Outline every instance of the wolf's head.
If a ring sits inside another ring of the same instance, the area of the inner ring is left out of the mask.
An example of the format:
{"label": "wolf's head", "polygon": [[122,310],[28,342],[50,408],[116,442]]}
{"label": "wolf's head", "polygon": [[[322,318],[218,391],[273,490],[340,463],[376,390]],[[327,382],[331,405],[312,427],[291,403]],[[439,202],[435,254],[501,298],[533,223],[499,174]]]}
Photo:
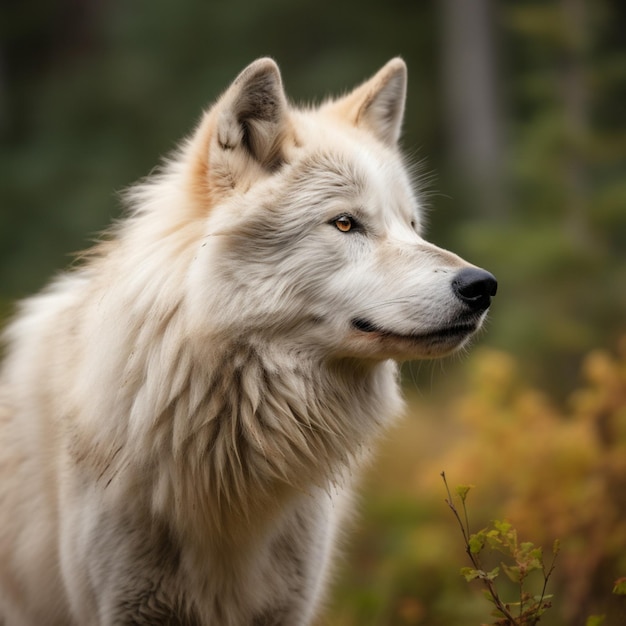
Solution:
{"label": "wolf's head", "polygon": [[182,152],[181,168],[188,208],[185,218],[201,225],[188,285],[190,318],[198,332],[221,333],[284,343],[296,350],[316,351],[325,356],[400,360],[444,355],[463,345],[481,325],[497,285],[493,276],[423,239],[420,206],[398,147],[406,93],[406,64],[400,59],[392,59],[372,78],[344,97],[305,110],[288,105],[277,65],[270,59],[259,59],[244,70],[204,118]]}

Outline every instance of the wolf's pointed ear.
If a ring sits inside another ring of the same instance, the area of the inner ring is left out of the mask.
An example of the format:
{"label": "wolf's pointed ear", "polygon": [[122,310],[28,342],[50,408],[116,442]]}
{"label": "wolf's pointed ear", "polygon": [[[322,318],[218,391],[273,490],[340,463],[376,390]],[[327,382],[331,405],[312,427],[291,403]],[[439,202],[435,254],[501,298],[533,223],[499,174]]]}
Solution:
{"label": "wolf's pointed ear", "polygon": [[393,58],[370,79],[333,105],[345,115],[357,126],[366,128],[385,144],[395,146],[399,140],[404,114],[407,80],[407,70],[405,62],[400,58]]}
{"label": "wolf's pointed ear", "polygon": [[225,151],[236,150],[245,150],[263,166],[272,166],[279,156],[281,142],[285,131],[287,104],[278,67],[272,59],[260,58],[243,70],[223,96],[217,121],[217,140],[220,148]]}

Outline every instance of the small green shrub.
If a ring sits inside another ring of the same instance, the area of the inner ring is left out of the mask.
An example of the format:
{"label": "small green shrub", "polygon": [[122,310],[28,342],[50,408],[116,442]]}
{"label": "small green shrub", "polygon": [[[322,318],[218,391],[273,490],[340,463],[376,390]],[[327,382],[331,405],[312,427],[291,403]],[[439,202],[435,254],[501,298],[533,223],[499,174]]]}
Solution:
{"label": "small green shrub", "polygon": [[[465,485],[456,487],[456,494],[461,503],[461,511],[456,507],[446,479],[445,472],[441,472],[448,496],[446,502],[453,513],[461,529],[466,551],[473,567],[461,567],[461,573],[468,582],[479,580],[485,587],[485,596],[494,606],[492,614],[496,619],[493,626],[535,626],[540,620],[542,616],[551,606],[551,595],[546,594],[547,585],[554,568],[559,549],[559,542],[555,541],[552,553],[553,557],[550,566],[546,568],[543,557],[543,550],[530,542],[519,542],[516,529],[507,521],[494,520],[490,526],[471,534],[466,503],[471,486]],[[501,598],[501,593],[496,583],[501,571],[516,585],[518,593],[515,601],[506,601]],[[534,572],[542,572],[543,584],[538,595],[531,594],[528,590],[528,578]],[[496,552],[509,562],[501,561],[500,565],[488,570],[484,564],[484,551]]]}

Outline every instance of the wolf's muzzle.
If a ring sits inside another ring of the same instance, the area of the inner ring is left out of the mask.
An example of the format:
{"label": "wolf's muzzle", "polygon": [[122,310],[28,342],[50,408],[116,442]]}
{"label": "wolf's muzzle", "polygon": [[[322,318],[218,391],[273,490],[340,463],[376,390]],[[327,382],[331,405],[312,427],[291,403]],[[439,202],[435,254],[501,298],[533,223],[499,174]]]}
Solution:
{"label": "wolf's muzzle", "polygon": [[495,296],[497,291],[497,280],[491,273],[479,268],[470,267],[460,270],[454,277],[451,284],[454,292],[456,296],[475,312],[483,311],[490,307],[491,297]]}

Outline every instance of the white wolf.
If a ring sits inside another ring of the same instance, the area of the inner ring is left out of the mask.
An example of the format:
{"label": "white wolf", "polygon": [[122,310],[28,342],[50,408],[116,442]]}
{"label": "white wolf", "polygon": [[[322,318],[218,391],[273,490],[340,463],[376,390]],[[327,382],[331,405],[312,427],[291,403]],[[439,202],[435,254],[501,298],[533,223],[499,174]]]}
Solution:
{"label": "white wolf", "polygon": [[402,59],[391,60],[371,79],[344,97],[304,110],[288,105],[275,62],[262,58],[246,68],[200,122],[195,132],[158,174],[129,192],[130,212],[75,269],[56,279],[43,293],[25,301],[4,334],[7,347],[0,385],[0,622],[3,626],[154,624],[241,626],[310,624],[323,597],[338,524],[346,510],[349,476],[376,434],[401,410],[396,361],[445,355],[462,345],[480,326],[497,286],[492,275],[423,240],[419,206],[397,145],[404,108],[407,69]]}

